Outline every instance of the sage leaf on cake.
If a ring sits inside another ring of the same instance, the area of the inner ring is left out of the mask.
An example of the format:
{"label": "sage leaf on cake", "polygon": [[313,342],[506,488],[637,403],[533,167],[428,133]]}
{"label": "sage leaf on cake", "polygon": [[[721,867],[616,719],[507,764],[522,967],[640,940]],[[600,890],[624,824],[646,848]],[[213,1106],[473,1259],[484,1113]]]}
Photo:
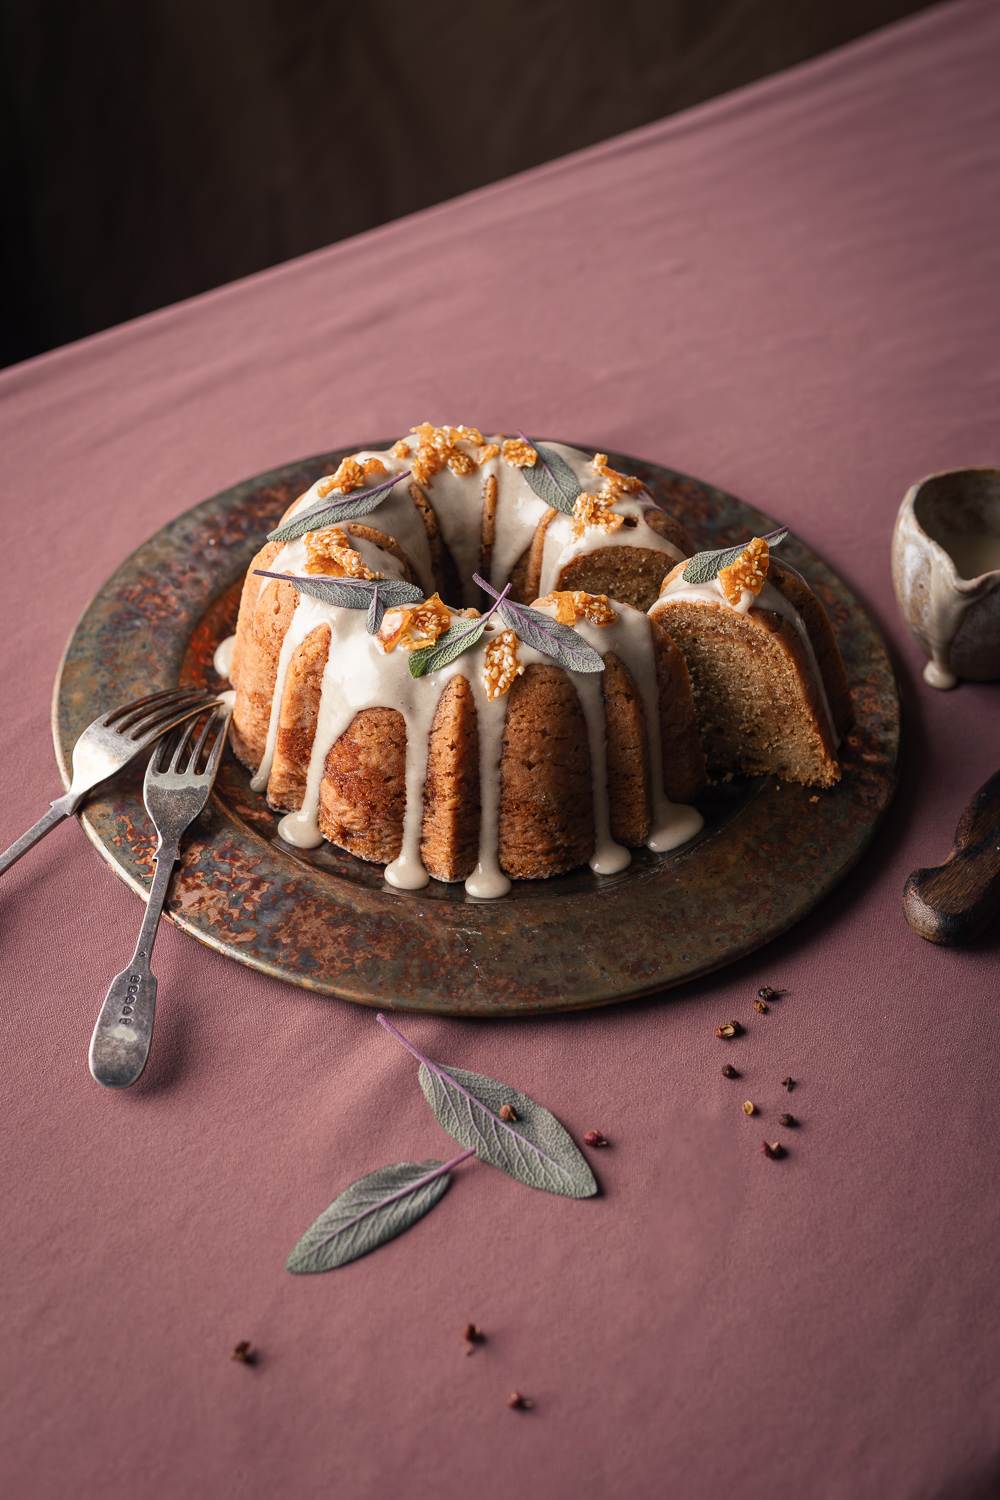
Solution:
{"label": "sage leaf on cake", "polygon": [[447,1163],[431,1160],[418,1163],[401,1163],[380,1168],[352,1182],[316,1220],[295,1245],[286,1263],[287,1270],[297,1275],[324,1272],[350,1263],[404,1232],[431,1210],[449,1187],[451,1170],[473,1153],[468,1150]]}
{"label": "sage leaf on cake", "polygon": [[367,634],[376,635],[380,627],[385,610],[385,603],[379,587],[379,582],[377,579],[371,597],[366,623]]}
{"label": "sage leaf on cake", "polygon": [[[597,1185],[588,1163],[557,1118],[530,1097],[491,1077],[457,1068],[445,1068],[419,1051],[381,1012],[376,1019],[420,1062],[418,1077],[422,1091],[441,1125],[459,1144],[474,1151],[477,1157],[526,1185],[561,1196],[584,1198],[596,1195]],[[509,1105],[513,1119],[502,1119],[499,1111]]]}
{"label": "sage leaf on cake", "polygon": [[538,456],[535,465],[523,468],[519,471],[538,497],[551,507],[569,514],[573,513],[575,501],[582,492],[582,488],[569,464],[554,450],[527,439],[522,432],[518,435],[534,448]]}
{"label": "sage leaf on cake", "polygon": [[349,494],[326,497],[308,510],[295,514],[285,523],[268,533],[267,540],[283,542],[294,540],[309,532],[361,518],[369,514],[382,504],[392,489],[412,472],[407,469],[369,488]]}
{"label": "sage leaf on cake", "polygon": [[498,592],[478,574],[473,574],[475,583],[497,601],[497,613],[507,627],[514,631],[525,645],[550,657],[565,669],[586,673],[604,671],[605,665],[602,655],[586,642],[576,630],[555,620],[541,611],[508,599],[501,601]]}
{"label": "sage leaf on cake", "polygon": [[255,570],[255,575],[292,583],[299,591],[339,607],[370,611],[376,595],[381,609],[421,602],[424,597],[422,590],[416,586],[397,579],[367,579],[339,578],[317,575],[306,577],[278,573],[265,570]]}
{"label": "sage leaf on cake", "polygon": [[453,625],[434,643],[411,652],[408,664],[411,676],[418,678],[445,666],[476,644],[481,639],[486,627],[486,618],[463,620]]}
{"label": "sage leaf on cake", "polygon": [[[683,568],[682,577],[686,582],[697,583],[704,583],[713,581],[723,569],[732,565],[751,542],[749,540],[726,548],[696,553]],[[770,549],[779,545],[788,537],[787,527],[778,527],[762,537]]]}
{"label": "sage leaf on cake", "polygon": [[445,633],[431,644],[411,652],[408,665],[411,676],[417,678],[443,668],[480,641],[492,614],[501,606],[510,588],[509,583],[488,611],[482,616],[472,619],[458,617]]}

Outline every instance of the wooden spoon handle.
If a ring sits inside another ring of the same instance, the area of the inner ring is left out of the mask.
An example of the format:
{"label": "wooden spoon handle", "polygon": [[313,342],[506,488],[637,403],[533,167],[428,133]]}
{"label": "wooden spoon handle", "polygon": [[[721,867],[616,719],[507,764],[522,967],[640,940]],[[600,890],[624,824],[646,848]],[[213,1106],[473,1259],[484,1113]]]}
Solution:
{"label": "wooden spoon handle", "polygon": [[955,842],[944,863],[936,867],[916,870],[909,876],[904,887],[903,904],[908,924],[922,937],[937,944],[958,945],[972,941],[1000,912],[1000,771],[981,787],[966,807],[956,829]]}

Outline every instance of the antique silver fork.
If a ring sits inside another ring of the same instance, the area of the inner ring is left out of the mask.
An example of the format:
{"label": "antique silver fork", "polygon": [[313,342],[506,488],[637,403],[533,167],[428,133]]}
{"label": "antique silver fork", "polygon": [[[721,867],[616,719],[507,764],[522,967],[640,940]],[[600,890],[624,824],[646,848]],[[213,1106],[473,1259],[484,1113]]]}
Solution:
{"label": "antique silver fork", "polygon": [[206,805],[217,772],[228,731],[231,706],[223,703],[216,705],[194,740],[195,718],[162,741],[152,755],[144,779],[144,803],[157,833],[156,868],[132,961],[111,983],[91,1039],[89,1066],[95,1080],[108,1088],[126,1088],[138,1080],[146,1064],[151,1043],[158,983],[150,968],[152,951],[174,864],[179,856],[180,837]]}
{"label": "antique silver fork", "polygon": [[0,876],[5,872],[57,824],[73,813],[91,790],[123,767],[169,729],[217,701],[216,695],[203,689],[171,689],[158,692],[117,707],[96,719],[84,730],[73,749],[71,786],[65,794],[52,802],[47,812],[0,856]]}

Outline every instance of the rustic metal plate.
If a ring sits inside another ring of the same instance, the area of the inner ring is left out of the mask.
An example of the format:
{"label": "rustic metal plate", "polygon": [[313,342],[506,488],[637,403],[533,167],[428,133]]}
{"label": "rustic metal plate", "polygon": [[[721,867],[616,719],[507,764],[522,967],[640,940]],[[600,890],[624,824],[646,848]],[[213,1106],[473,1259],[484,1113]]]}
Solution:
{"label": "rustic metal plate", "polygon": [[[462,887],[433,883],[422,893],[397,892],[384,884],[380,869],[326,846],[315,852],[293,851],[276,837],[278,818],[249,786],[249,777],[228,752],[209,808],[192,831],[172,888],[168,914],[177,925],[211,947],[292,984],[360,1003],[463,1015],[499,1016],[589,1007],[657,991],[742,957],[795,924],[841,880],[865,848],[893,793],[899,733],[899,704],[888,655],[878,629],[846,585],[813,553],[791,538],[782,554],[807,577],[832,616],[852,686],[857,725],[845,747],[841,785],[820,793],[763,779],[715,792],[700,804],[707,820],[703,835],[671,856],[638,855],[627,872],[606,879],[584,872],[544,882],[515,883],[511,896],[491,904],[468,899]],[[217,683],[211,663],[214,646],[233,629],[240,579],[265,534],[290,501],[352,448],[297,462],[234,486],[176,518],[127,559],[88,606],[67,647],[54,688],[53,727],[57,757],[66,784],[72,747],[85,725],[110,705],[182,681]],[[774,519],[710,485],[625,455],[611,455],[612,464],[639,475],[686,522],[701,546],[730,543],[774,527]],[[121,878],[144,895],[151,880],[154,838],[141,801],[141,767],[93,796],[80,817],[88,835]]]}

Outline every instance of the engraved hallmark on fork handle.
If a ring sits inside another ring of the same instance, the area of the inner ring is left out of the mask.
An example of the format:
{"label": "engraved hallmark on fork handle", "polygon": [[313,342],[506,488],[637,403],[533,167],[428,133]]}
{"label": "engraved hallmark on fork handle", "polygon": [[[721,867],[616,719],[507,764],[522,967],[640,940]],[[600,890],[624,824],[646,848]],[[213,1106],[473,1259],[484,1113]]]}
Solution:
{"label": "engraved hallmark on fork handle", "polygon": [[109,1088],[127,1088],[137,1081],[147,1062],[152,1038],[157,986],[156,977],[146,968],[134,964],[112,981],[91,1040],[89,1059],[90,1071],[98,1082]]}
{"label": "engraved hallmark on fork handle", "polygon": [[157,980],[150,968],[150,958],[158,924],[179,850],[176,844],[168,849],[162,846],[157,850],[155,871],[137,944],[130,964],[113,979],[94,1029],[89,1054],[90,1071],[96,1081],[109,1088],[127,1088],[137,1081],[144,1069],[150,1052],[155,1015]]}

